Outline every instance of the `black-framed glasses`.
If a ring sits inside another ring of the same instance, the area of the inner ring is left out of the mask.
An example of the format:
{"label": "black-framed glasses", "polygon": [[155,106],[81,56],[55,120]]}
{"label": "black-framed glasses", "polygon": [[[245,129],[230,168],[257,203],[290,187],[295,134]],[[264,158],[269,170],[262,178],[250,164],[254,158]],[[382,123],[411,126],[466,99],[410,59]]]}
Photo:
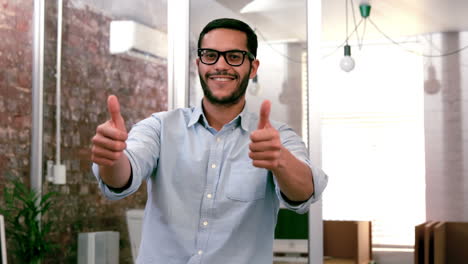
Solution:
{"label": "black-framed glasses", "polygon": [[243,64],[246,54],[250,60],[254,60],[255,56],[251,53],[247,51],[239,50],[218,51],[213,49],[206,49],[200,48],[202,49],[198,49],[198,56],[203,64],[212,65],[216,63],[219,59],[221,54],[227,63],[232,66],[239,66]]}

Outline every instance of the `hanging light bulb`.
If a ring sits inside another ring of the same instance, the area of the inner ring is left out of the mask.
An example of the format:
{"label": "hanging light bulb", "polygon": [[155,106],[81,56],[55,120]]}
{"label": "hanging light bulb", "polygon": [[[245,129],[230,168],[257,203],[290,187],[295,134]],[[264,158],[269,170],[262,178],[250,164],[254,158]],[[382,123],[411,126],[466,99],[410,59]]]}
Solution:
{"label": "hanging light bulb", "polygon": [[340,67],[343,71],[348,72],[349,72],[354,69],[355,65],[355,63],[352,57],[351,56],[351,48],[348,43],[348,37],[349,39],[348,30],[348,0],[345,0],[345,4],[346,28],[346,37],[344,49],[344,56],[341,60],[340,63]]}
{"label": "hanging light bulb", "polygon": [[424,81],[424,89],[427,94],[435,94],[439,92],[441,88],[440,82],[436,77],[436,72],[435,68],[432,64],[428,67],[427,71],[428,79]]}
{"label": "hanging light bulb", "polygon": [[346,44],[344,47],[344,57],[341,59],[340,64],[341,69],[346,72],[349,72],[353,70],[355,66],[355,64],[354,60],[351,56],[351,48],[350,46]]}

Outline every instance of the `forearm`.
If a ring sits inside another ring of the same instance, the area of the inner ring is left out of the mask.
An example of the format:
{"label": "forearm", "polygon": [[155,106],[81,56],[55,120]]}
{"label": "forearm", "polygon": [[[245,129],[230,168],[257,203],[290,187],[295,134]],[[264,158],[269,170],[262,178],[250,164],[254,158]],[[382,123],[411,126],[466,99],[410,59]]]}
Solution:
{"label": "forearm", "polygon": [[111,166],[99,165],[99,174],[104,183],[109,186],[113,188],[120,188],[125,186],[128,182],[130,178],[131,172],[131,166],[129,161],[126,155],[122,154],[120,158]]}
{"label": "forearm", "polygon": [[304,201],[310,198],[314,192],[314,186],[312,178],[313,176],[311,171],[309,167],[303,162],[297,159],[290,151],[283,147],[282,147],[281,151],[281,155],[278,167],[272,171],[275,176],[281,191],[289,200],[294,201]]}

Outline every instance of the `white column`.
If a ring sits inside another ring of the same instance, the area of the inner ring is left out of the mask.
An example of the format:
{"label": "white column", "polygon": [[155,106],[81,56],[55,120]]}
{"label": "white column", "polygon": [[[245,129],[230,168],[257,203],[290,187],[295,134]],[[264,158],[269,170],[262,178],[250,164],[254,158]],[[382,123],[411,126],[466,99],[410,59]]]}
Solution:
{"label": "white column", "polygon": [[33,54],[32,77],[32,122],[31,145],[30,170],[30,177],[31,189],[35,190],[36,192],[41,193],[42,187],[42,179],[43,139],[43,90],[44,38],[44,4],[45,6],[44,0],[34,0],[34,20],[33,25],[34,29],[33,42]]}
{"label": "white column", "polygon": [[[310,157],[315,166],[321,166],[321,138],[319,98],[320,55],[321,31],[321,12],[322,8],[321,4],[321,0],[307,0],[307,33],[308,75],[309,121],[309,145]],[[312,205],[309,212],[309,264],[323,264],[323,237],[322,202],[320,201]]]}
{"label": "white column", "polygon": [[188,102],[189,66],[189,16],[190,4],[189,0],[172,0],[167,2],[168,35],[168,110],[184,107],[188,106]]}

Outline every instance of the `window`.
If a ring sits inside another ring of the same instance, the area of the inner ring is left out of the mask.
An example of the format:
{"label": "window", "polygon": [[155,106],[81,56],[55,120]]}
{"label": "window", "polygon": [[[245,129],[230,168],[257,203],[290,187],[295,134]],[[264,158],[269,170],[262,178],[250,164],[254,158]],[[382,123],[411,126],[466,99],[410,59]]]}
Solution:
{"label": "window", "polygon": [[[399,46],[385,45],[366,45],[360,51],[356,45],[353,49],[353,56],[356,62],[356,68],[350,73],[343,72],[339,67],[339,62],[342,56],[342,49],[323,60],[323,74],[320,94],[322,129],[322,166],[329,176],[329,184],[323,196],[323,216],[325,220],[373,220],[373,245],[380,245],[414,246],[414,226],[425,221],[425,188],[423,90],[423,61],[421,57],[403,51]],[[416,43],[405,43],[405,48],[416,50],[421,47]]]}

